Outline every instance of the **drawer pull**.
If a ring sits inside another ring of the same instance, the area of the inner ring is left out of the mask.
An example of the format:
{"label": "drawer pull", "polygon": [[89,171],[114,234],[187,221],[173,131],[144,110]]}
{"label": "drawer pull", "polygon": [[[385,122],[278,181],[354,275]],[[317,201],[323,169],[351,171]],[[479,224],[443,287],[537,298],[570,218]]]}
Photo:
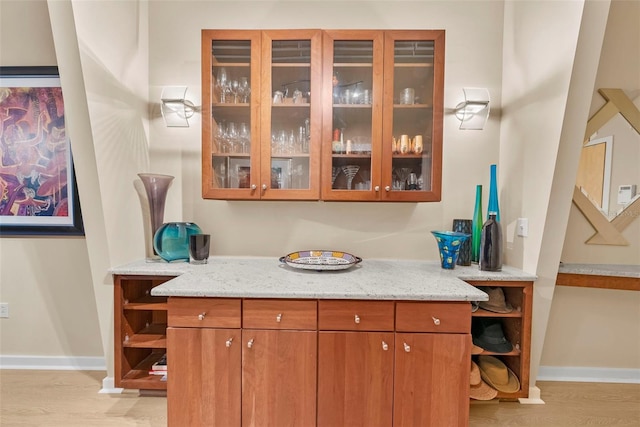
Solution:
{"label": "drawer pull", "polygon": [[388,349],[388,344],[384,341],[382,341],[382,349],[385,351],[389,350]]}
{"label": "drawer pull", "polygon": [[228,349],[231,346],[233,339],[234,338],[228,338],[230,339],[226,340],[225,344]]}
{"label": "drawer pull", "polygon": [[249,340],[247,344],[247,346],[248,348],[252,348],[254,341],[253,337],[252,339]]}
{"label": "drawer pull", "polygon": [[276,316],[276,320],[278,323],[281,322],[282,318],[282,314],[280,313]]}
{"label": "drawer pull", "polygon": [[405,342],[406,343],[402,343],[404,344],[404,348],[405,352],[409,352],[411,351],[411,347]]}
{"label": "drawer pull", "polygon": [[198,316],[198,319],[202,321],[202,319],[203,321],[206,315],[206,312],[202,312],[204,313],[200,313]]}
{"label": "drawer pull", "polygon": [[441,322],[440,319],[432,316],[433,322],[436,325],[440,325]]}
{"label": "drawer pull", "polygon": [[360,324],[360,317],[356,314],[354,317],[354,321],[356,324]]}

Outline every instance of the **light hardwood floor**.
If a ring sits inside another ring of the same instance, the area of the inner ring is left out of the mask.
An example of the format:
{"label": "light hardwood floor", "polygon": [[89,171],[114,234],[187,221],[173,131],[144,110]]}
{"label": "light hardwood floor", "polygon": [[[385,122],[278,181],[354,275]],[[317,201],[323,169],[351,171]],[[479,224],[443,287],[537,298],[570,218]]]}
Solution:
{"label": "light hardwood floor", "polygon": [[[120,427],[137,426],[166,427],[166,399],[161,397],[139,397],[137,391],[127,391],[118,395],[98,394],[105,372],[91,371],[34,371],[0,370],[0,427],[27,426],[50,427],[98,427],[107,426]],[[545,405],[524,405],[514,402],[474,402],[471,407],[471,426],[518,426],[563,427],[592,425],[603,426],[640,426],[640,384],[630,384],[538,382]]]}

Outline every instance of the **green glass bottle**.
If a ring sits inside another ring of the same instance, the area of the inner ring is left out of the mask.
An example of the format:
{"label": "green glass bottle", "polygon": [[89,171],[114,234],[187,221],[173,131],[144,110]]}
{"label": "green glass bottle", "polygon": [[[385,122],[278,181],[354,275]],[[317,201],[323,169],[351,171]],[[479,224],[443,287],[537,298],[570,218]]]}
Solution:
{"label": "green glass bottle", "polygon": [[473,263],[478,263],[480,256],[480,246],[482,231],[483,224],[482,209],[482,185],[476,185],[476,197],[474,213],[472,221],[472,240],[471,251],[472,255],[471,259]]}

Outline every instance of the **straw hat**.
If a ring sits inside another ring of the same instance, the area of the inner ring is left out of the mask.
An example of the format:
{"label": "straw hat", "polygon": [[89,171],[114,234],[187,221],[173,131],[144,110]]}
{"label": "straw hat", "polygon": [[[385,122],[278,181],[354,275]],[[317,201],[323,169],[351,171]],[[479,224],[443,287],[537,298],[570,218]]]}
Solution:
{"label": "straw hat", "polygon": [[471,361],[470,380],[470,392],[469,394],[470,398],[477,400],[491,400],[497,396],[497,390],[493,389],[482,380],[479,368],[475,362]]}
{"label": "straw hat", "polygon": [[513,307],[506,301],[504,293],[502,287],[483,287],[479,289],[486,293],[487,293],[489,297],[488,301],[479,301],[479,307],[485,310],[493,312],[502,313],[509,313],[513,311]]}
{"label": "straw hat", "polygon": [[501,360],[493,356],[482,356],[478,356],[478,366],[480,370],[481,378],[490,386],[501,392],[509,393],[513,393],[520,390],[520,384],[518,379],[514,372],[509,369]]}

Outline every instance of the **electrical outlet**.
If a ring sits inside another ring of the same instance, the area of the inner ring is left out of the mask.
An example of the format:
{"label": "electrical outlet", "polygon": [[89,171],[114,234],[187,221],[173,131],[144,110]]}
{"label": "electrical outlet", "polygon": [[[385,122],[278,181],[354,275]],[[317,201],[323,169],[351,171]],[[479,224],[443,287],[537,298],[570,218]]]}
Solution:
{"label": "electrical outlet", "polygon": [[526,218],[518,218],[517,221],[517,235],[523,237],[527,237],[528,235],[528,219]]}
{"label": "electrical outlet", "polygon": [[9,303],[0,303],[0,318],[8,318],[9,316]]}

